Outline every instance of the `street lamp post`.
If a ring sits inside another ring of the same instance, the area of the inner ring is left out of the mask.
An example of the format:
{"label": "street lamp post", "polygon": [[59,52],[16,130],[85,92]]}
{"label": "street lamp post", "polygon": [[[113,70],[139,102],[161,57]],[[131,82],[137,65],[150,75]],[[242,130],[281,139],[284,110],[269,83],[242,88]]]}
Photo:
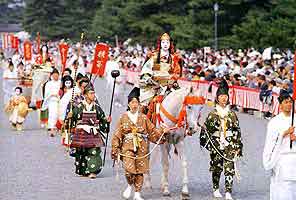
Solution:
{"label": "street lamp post", "polygon": [[218,15],[219,7],[218,3],[215,3],[214,6],[215,22],[214,29],[215,29],[214,32],[215,30],[214,47],[216,51],[218,48],[218,40],[217,25],[217,19]]}

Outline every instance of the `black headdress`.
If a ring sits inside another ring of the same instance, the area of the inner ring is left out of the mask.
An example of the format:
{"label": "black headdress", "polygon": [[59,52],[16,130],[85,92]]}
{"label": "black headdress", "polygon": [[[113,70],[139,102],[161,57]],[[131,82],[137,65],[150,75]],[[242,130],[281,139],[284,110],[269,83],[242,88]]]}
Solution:
{"label": "black headdress", "polygon": [[128,103],[134,99],[135,97],[139,102],[140,93],[140,89],[138,87],[134,87],[136,88],[133,88],[131,92],[129,93],[128,98]]}
{"label": "black headdress", "polygon": [[218,96],[223,95],[227,95],[229,98],[229,87],[226,80],[224,79],[223,79],[219,82],[219,86],[216,93],[216,103],[218,103]]}
{"label": "black headdress", "polygon": [[288,91],[283,89],[280,91],[280,93],[278,99],[279,103],[281,104],[284,100],[289,99],[293,100],[292,99],[292,98]]}

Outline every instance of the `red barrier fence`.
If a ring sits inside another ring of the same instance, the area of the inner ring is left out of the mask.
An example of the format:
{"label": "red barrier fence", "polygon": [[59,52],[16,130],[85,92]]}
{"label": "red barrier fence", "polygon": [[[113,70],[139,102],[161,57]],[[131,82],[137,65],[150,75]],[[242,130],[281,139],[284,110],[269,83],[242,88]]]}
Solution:
{"label": "red barrier fence", "polygon": [[[277,94],[273,94],[273,101],[271,106],[262,103],[259,98],[259,90],[240,86],[229,86],[230,89],[229,94],[230,98],[230,102],[232,105],[236,105],[241,107],[244,108],[248,108],[257,110],[262,111],[269,111],[276,115],[277,114],[279,113],[279,104],[277,100],[278,95]],[[211,92],[208,90],[211,83],[207,81],[190,81],[183,78],[178,81],[181,87],[182,86],[192,86],[198,88],[200,91],[202,96],[206,97],[209,100],[213,101],[215,100],[216,92],[218,88],[217,85],[213,84]],[[125,70],[124,72],[126,76],[128,82],[133,84],[138,82],[139,72]]]}

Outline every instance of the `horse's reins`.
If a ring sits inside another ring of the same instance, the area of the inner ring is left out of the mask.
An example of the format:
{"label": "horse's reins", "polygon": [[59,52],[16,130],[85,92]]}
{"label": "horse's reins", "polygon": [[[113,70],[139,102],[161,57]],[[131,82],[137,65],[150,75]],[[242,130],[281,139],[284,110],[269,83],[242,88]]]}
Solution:
{"label": "horse's reins", "polygon": [[165,109],[161,103],[159,103],[159,110],[157,114],[157,118],[159,122],[163,124],[167,127],[169,127],[164,124],[164,121],[161,117],[159,111],[161,111],[169,120],[175,124],[174,129],[175,127],[175,129],[184,127],[186,130],[187,119],[187,115],[186,108],[188,105],[192,105],[205,104],[205,98],[201,96],[186,96],[182,104],[182,107],[178,115],[178,118],[177,118],[170,113]]}
{"label": "horse's reins", "polygon": [[[175,130],[182,127],[186,126],[186,122],[184,125],[183,122],[186,121],[186,106],[188,105],[203,104],[205,103],[205,99],[203,97],[191,96],[186,96],[183,102],[183,103],[178,119],[176,118],[171,114],[167,111],[165,109],[162,105],[161,103],[160,105],[160,109],[165,115],[169,119],[176,124],[172,127],[168,127],[161,118],[159,115],[160,122],[162,123],[162,125],[168,128],[170,129],[168,130]],[[132,156],[120,153],[118,155],[118,159],[116,160],[120,160],[120,156],[126,157],[129,158],[136,160],[145,158],[152,154],[152,153],[160,143],[160,142],[165,134],[166,133],[162,133],[161,137],[159,139],[156,144],[152,149],[152,150],[143,156],[137,157]]]}

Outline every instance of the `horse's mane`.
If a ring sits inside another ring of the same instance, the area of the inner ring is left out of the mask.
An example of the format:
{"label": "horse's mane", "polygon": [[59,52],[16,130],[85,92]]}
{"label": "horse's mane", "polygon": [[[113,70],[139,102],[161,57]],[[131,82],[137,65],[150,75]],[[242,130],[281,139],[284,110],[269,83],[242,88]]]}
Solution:
{"label": "horse's mane", "polygon": [[182,97],[182,102],[184,98],[189,92],[188,88],[184,87],[179,89],[178,89],[171,92],[165,99],[181,99]]}
{"label": "horse's mane", "polygon": [[168,97],[172,96],[177,97],[175,96],[181,97],[182,95],[182,97],[187,95],[189,93],[188,88],[184,87],[179,89],[178,89],[171,92],[168,96]]}

